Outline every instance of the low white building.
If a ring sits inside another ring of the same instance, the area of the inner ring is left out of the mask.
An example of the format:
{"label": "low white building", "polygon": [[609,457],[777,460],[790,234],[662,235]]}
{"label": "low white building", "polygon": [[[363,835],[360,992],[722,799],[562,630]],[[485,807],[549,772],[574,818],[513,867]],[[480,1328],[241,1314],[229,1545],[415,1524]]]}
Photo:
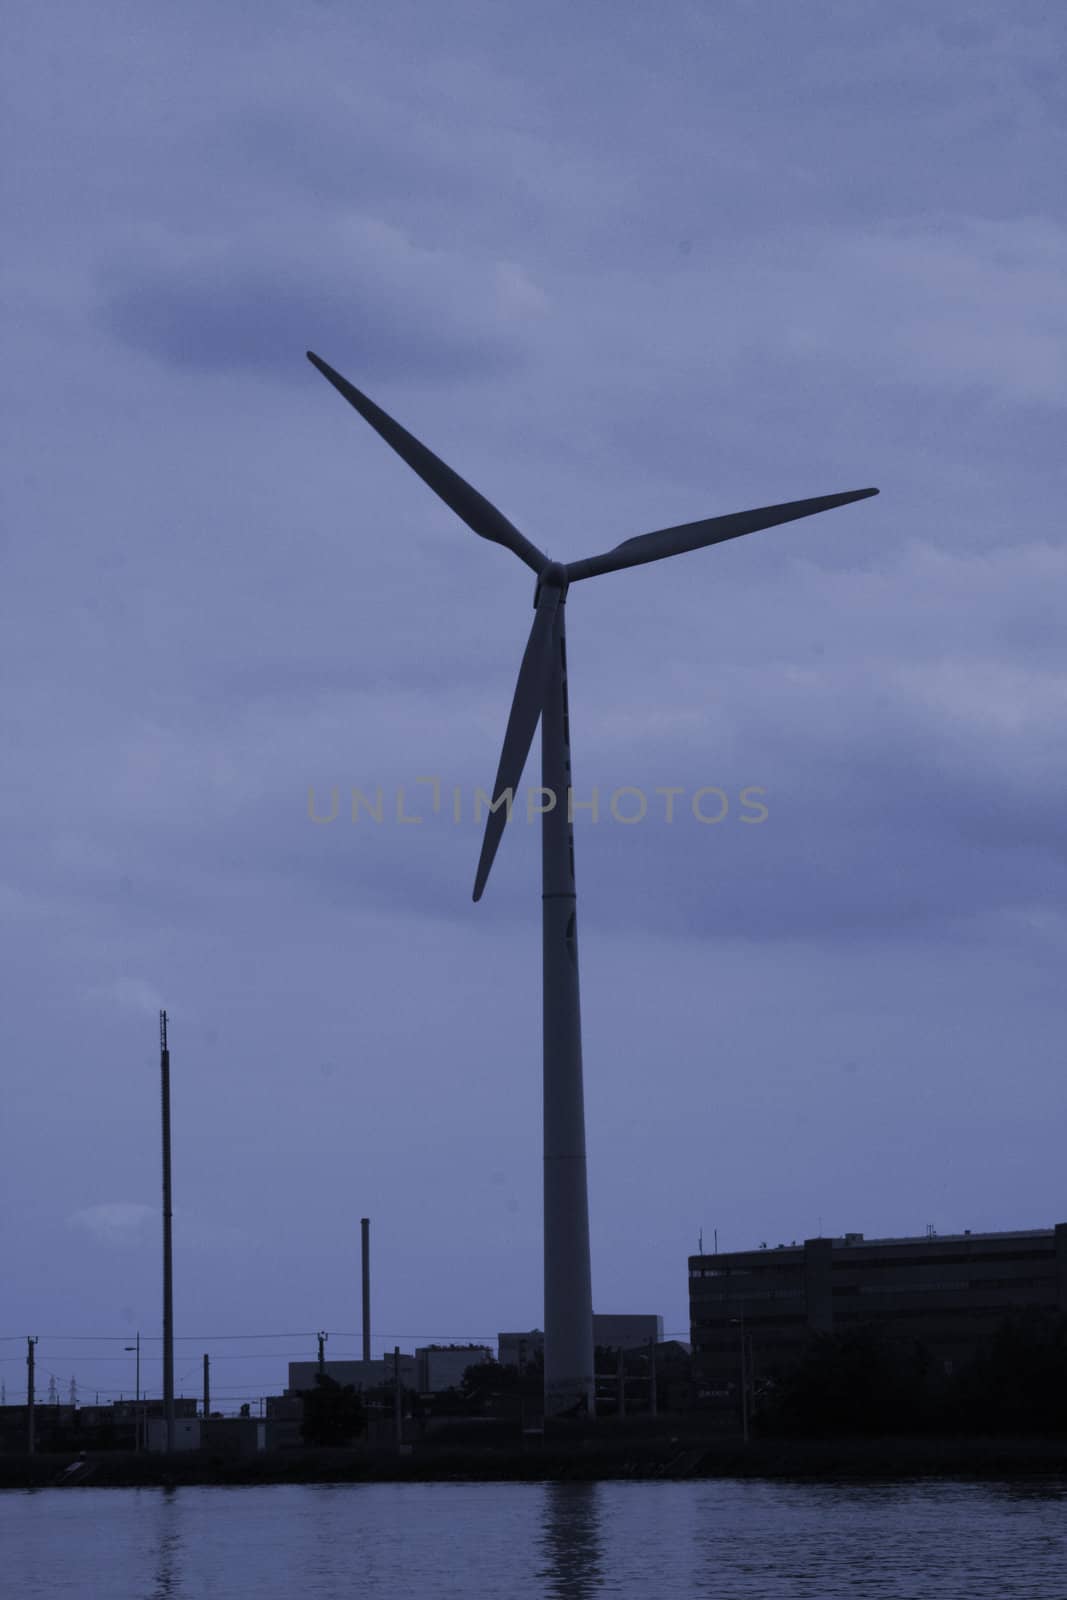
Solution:
{"label": "low white building", "polygon": [[[175,1451],[199,1450],[201,1445],[201,1420],[195,1417],[176,1417],[174,1421],[173,1447]],[[157,1417],[150,1417],[145,1420],[145,1441],[147,1450],[151,1452],[163,1453],[167,1452],[167,1427],[165,1418]]]}

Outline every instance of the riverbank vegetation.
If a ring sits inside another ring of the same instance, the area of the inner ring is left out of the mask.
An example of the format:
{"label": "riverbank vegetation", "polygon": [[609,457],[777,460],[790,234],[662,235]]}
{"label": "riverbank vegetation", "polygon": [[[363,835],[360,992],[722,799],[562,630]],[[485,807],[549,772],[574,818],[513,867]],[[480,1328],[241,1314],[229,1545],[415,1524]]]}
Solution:
{"label": "riverbank vegetation", "polygon": [[662,1429],[617,1431],[605,1425],[559,1441],[542,1441],[522,1447],[423,1445],[405,1451],[363,1448],[280,1451],[227,1461],[198,1451],[163,1455],[103,1452],[83,1457],[0,1455],[0,1488],[46,1487],[66,1482],[96,1487],[266,1484],[271,1483],[364,1483],[384,1481],[532,1481],[653,1480],[740,1477],[829,1481],[883,1481],[933,1477],[984,1480],[1067,1477],[1067,1438],[952,1438],[891,1436],[829,1440],[753,1438],[747,1446],[735,1438],[702,1438],[691,1429],[671,1434]]}

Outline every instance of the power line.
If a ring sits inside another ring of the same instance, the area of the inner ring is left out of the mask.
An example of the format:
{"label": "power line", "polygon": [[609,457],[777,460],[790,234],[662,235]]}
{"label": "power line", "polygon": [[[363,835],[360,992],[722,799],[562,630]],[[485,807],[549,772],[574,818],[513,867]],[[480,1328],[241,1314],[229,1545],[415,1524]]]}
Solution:
{"label": "power line", "polygon": [[[317,1336],[311,1332],[298,1333],[258,1333],[195,1335],[175,1335],[175,1341],[194,1342],[205,1344],[295,1339],[306,1340],[310,1344]],[[460,1333],[396,1332],[376,1331],[373,1336],[375,1342],[400,1340],[457,1341],[468,1343],[497,1341],[498,1333]],[[41,1341],[49,1343],[84,1342],[116,1342],[129,1338],[128,1334],[118,1335],[41,1335]],[[294,1351],[239,1353],[219,1355],[214,1359],[293,1359]],[[91,1355],[87,1353],[85,1359],[94,1361],[123,1360],[124,1356],[104,1353]],[[690,1329],[664,1333],[664,1339],[689,1339]],[[341,1331],[333,1333],[333,1338],[352,1338],[358,1344],[362,1334],[350,1331]],[[151,1342],[162,1342],[162,1335],[141,1334],[142,1345]],[[23,1335],[0,1336],[0,1342],[22,1341]],[[0,1356],[0,1361],[20,1361],[24,1359],[21,1355]],[[313,1353],[306,1359],[314,1359]]]}
{"label": "power line", "polygon": [[[114,1342],[131,1336],[125,1333],[124,1335],[46,1335],[41,1337],[57,1342]],[[0,1342],[6,1342],[13,1338],[22,1336],[0,1336]]]}
{"label": "power line", "polygon": [[[225,1353],[212,1356],[213,1361],[229,1360],[250,1362],[255,1361],[275,1360],[292,1361],[293,1351],[273,1351],[275,1352],[233,1353]],[[129,1359],[124,1355],[91,1355],[83,1357],[84,1362],[95,1364],[106,1362],[125,1362]],[[5,1356],[0,1358],[0,1362],[25,1361],[25,1356]],[[153,1361],[161,1358],[148,1358]]]}
{"label": "power line", "polygon": [[[315,1333],[306,1331],[295,1333],[252,1333],[213,1335],[175,1335],[176,1339],[203,1341],[282,1339],[314,1339]],[[51,1342],[115,1342],[132,1337],[128,1332],[121,1335],[45,1335],[39,1336]],[[162,1342],[162,1335],[142,1334],[142,1344],[149,1342]],[[21,1341],[25,1335],[12,1336],[0,1336],[0,1342]],[[360,1336],[354,1335],[343,1335],[355,1338]]]}

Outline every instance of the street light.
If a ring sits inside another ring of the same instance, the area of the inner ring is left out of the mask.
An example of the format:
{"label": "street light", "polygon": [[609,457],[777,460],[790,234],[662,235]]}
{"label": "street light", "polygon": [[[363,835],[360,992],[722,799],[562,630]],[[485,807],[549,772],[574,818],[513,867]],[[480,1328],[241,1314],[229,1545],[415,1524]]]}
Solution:
{"label": "street light", "polygon": [[135,1442],[136,1448],[139,1452],[141,1442],[140,1379],[140,1334],[138,1329],[135,1345],[123,1347],[128,1352],[136,1352],[136,1367],[135,1390],[136,1405],[135,1414]]}

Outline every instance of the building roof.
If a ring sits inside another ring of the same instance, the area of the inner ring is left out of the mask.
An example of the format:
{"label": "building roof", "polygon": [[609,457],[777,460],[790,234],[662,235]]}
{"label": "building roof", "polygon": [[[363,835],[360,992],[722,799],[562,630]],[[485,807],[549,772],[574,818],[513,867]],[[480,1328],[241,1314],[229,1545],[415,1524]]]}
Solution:
{"label": "building roof", "polygon": [[[1040,1228],[977,1232],[969,1230],[957,1233],[928,1233],[906,1236],[865,1237],[862,1233],[849,1233],[839,1236],[817,1236],[835,1247],[874,1247],[901,1245],[931,1245],[969,1241],[1006,1241],[1014,1239],[1054,1239],[1055,1226]],[[765,1243],[741,1249],[691,1255],[689,1261],[706,1261],[725,1256],[803,1252],[806,1241],[795,1241],[787,1245],[780,1243],[772,1246]]]}

